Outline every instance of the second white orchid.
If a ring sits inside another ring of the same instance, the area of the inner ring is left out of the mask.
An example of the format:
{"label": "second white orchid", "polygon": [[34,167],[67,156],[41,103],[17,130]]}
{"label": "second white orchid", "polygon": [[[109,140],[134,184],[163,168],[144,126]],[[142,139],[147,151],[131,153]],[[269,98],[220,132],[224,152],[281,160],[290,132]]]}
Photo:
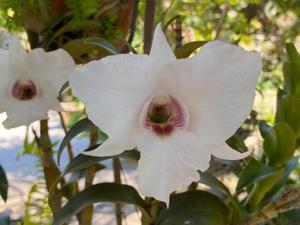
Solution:
{"label": "second white orchid", "polygon": [[28,125],[34,121],[47,118],[47,112],[50,110],[60,111],[61,109],[59,102],[57,98],[60,89],[64,83],[68,81],[70,75],[75,69],[75,64],[71,56],[65,51],[61,49],[50,52],[46,52],[41,48],[35,49],[29,52],[24,49],[17,37],[14,36],[8,50],[0,49],[0,76],[1,80],[0,85],[0,113],[6,112],[7,118],[2,124],[7,128],[11,128],[23,125]]}
{"label": "second white orchid", "polygon": [[245,120],[251,109],[255,94],[255,85],[261,69],[261,58],[259,54],[246,51],[238,47],[218,41],[210,42],[203,46],[199,54],[192,58],[177,60],[168,44],[159,25],[156,29],[150,55],[138,55],[126,54],[106,57],[100,60],[89,63],[74,73],[71,77],[70,83],[74,95],[85,103],[88,117],[110,137],[97,149],[86,154],[98,156],[103,156],[119,154],[124,150],[137,147],[141,154],[141,158],[138,166],[140,191],[145,195],[167,202],[170,193],[188,186],[191,182],[199,179],[198,169],[204,171],[208,168],[211,155],[227,159],[238,159],[248,156],[248,152],[242,154],[229,148],[225,142]]}

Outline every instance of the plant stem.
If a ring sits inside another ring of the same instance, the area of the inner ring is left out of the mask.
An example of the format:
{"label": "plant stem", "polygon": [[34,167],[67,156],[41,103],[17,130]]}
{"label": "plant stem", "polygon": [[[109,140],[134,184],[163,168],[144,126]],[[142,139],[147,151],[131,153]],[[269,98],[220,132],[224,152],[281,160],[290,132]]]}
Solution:
{"label": "plant stem", "polygon": [[293,209],[300,208],[300,189],[299,187],[285,192],[281,197],[265,206],[265,207],[246,218],[239,223],[239,225],[257,225],[265,222],[275,217],[278,213],[282,213]]}
{"label": "plant stem", "polygon": [[179,14],[176,18],[175,28],[176,38],[176,48],[178,48],[182,46],[182,42],[183,38],[182,33],[182,18]]}
{"label": "plant stem", "polygon": [[[40,138],[38,139],[38,143],[41,153],[41,160],[45,178],[47,190],[50,191],[51,186],[60,175],[60,171],[55,162],[53,158],[52,147],[48,131],[49,130],[48,125],[48,120],[41,120],[40,123]],[[55,197],[48,201],[53,214],[55,215],[60,209],[61,207],[61,197],[60,195],[56,195]]]}
{"label": "plant stem", "polygon": [[[121,163],[119,158],[114,158],[113,161],[114,180],[115,183],[120,184],[121,184]],[[115,213],[117,224],[118,225],[122,225],[122,208],[121,204],[118,204],[118,202],[115,206]]]}
{"label": "plant stem", "polygon": [[155,10],[156,1],[154,0],[147,0],[146,3],[145,10],[144,35],[144,53],[149,54],[151,46],[153,33],[154,22]]}
{"label": "plant stem", "polygon": [[[90,225],[92,224],[93,214],[93,205],[91,205],[86,207],[80,212],[80,216],[79,223],[81,225]],[[97,169],[96,171],[97,167],[95,166],[91,166],[87,168],[85,178],[86,178],[85,183],[85,188],[86,188],[92,185]],[[98,138],[98,132],[97,127],[93,127],[90,132],[90,146],[93,146],[97,144]]]}

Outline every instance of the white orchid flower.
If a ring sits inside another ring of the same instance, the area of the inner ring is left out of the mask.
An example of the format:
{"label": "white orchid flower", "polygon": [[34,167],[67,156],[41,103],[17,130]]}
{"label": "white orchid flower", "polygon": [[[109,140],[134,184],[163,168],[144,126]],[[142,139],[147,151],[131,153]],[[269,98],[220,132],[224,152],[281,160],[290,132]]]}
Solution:
{"label": "white orchid flower", "polygon": [[54,110],[58,111],[62,109],[57,98],[60,89],[64,83],[68,81],[70,75],[75,69],[75,63],[68,53],[61,49],[46,53],[43,49],[39,48],[33,50],[29,52],[26,51],[21,44],[19,38],[14,36],[8,50],[0,49],[0,108],[0,113],[6,112],[7,118],[2,124],[7,128],[11,128],[23,125],[28,125],[34,121],[47,118],[47,112],[50,110]]}
{"label": "white orchid flower", "polygon": [[119,154],[124,150],[137,147],[141,154],[138,166],[139,182],[140,191],[145,195],[167,202],[170,193],[186,187],[193,181],[199,180],[198,170],[204,171],[208,168],[211,155],[221,158],[235,160],[248,156],[250,152],[240,153],[226,145],[225,140],[231,136],[247,117],[251,109],[255,94],[255,87],[261,68],[261,58],[259,54],[246,51],[239,47],[217,41],[213,41],[204,45],[195,57],[177,60],[167,42],[160,26],[157,25],[150,55],[142,55],[124,54],[106,57],[98,61],[90,62],[71,75],[70,84],[74,95],[85,103],[88,117],[99,127],[105,131],[110,138],[97,149],[84,154],[96,156],[103,156]]}

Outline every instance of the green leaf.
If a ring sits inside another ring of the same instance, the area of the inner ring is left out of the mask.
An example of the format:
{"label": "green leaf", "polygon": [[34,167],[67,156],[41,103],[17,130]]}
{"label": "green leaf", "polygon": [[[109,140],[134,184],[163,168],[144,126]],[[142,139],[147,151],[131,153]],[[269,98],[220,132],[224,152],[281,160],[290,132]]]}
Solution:
{"label": "green leaf", "polygon": [[208,192],[196,190],[191,190],[181,194],[171,195],[169,209],[159,215],[155,224],[160,225],[186,225],[184,224],[193,225],[222,225],[231,224],[231,220],[232,216],[231,210],[218,198],[214,195]]}
{"label": "green leaf", "polygon": [[279,170],[276,168],[270,167],[265,165],[261,162],[253,158],[251,158],[251,159],[243,171],[239,179],[236,189],[239,191],[243,188],[256,182],[263,179],[264,178],[276,173]]}
{"label": "green leaf", "polygon": [[299,138],[300,136],[300,96],[297,96],[293,95],[287,96],[283,95],[282,97],[277,99],[277,105],[276,122],[285,122],[289,124],[293,129],[297,138]]}
{"label": "green leaf", "polygon": [[133,187],[126,185],[111,183],[100,183],[102,184],[97,184],[89,187],[72,198],[66,204],[55,217],[54,220],[53,225],[60,225],[69,222],[72,217],[73,216],[87,206],[95,203],[102,202],[110,202],[117,203],[132,204],[136,206],[136,207],[140,209],[144,217],[150,222],[152,220],[148,214],[145,208],[145,203],[138,193]]}
{"label": "green leaf", "polygon": [[234,134],[234,135],[230,137],[230,138],[226,140],[226,143],[232,148],[240,152],[244,152],[248,151],[248,149],[245,144],[240,137],[236,134]]}
{"label": "green leaf", "polygon": [[198,171],[200,175],[200,179],[199,182],[206,185],[219,190],[225,193],[230,196],[231,196],[231,194],[228,188],[220,181],[217,178],[210,174],[206,172]]}
{"label": "green leaf", "polygon": [[178,59],[182,58],[186,58],[190,56],[194,51],[202,46],[208,42],[206,41],[194,41],[196,42],[191,42],[186,44],[181,47],[175,49],[175,55]]}
{"label": "green leaf", "polygon": [[264,202],[268,202],[271,198],[273,198],[276,193],[281,190],[284,185],[285,185],[288,180],[289,176],[292,172],[297,166],[298,165],[299,157],[293,157],[285,166],[283,169],[284,169],[284,173],[282,179],[274,185],[273,186],[271,190],[266,194],[263,200]]}
{"label": "green leaf", "polygon": [[263,146],[265,154],[266,153],[268,160],[268,164],[277,168],[282,166],[288,162],[293,156],[296,148],[296,138],[293,130],[288,124],[283,122],[278,122],[280,123],[275,124],[273,128],[268,132],[264,139]]}
{"label": "green leaf", "polygon": [[282,190],[282,188],[286,183],[291,172],[294,170],[298,163],[298,157],[293,157],[287,164],[287,165],[277,170],[277,172],[266,177],[258,181],[254,186],[250,193],[246,202],[246,207],[247,209],[252,211],[267,204],[274,196],[278,191]]}
{"label": "green leaf", "polygon": [[59,97],[61,97],[69,87],[69,81],[67,81],[67,82],[63,84],[59,92]]}
{"label": "green leaf", "polygon": [[96,38],[88,38],[84,40],[83,41],[84,44],[90,44],[95,45],[104,49],[108,52],[112,54],[113,55],[119,54],[120,53],[116,47],[110,42],[102,38],[98,38],[94,37]]}
{"label": "green leaf", "polygon": [[87,118],[85,118],[76,123],[67,133],[62,142],[60,146],[57,154],[57,158],[58,164],[60,163],[60,159],[63,151],[65,147],[69,144],[71,140],[79,134],[83,132],[88,130],[89,131],[92,127],[96,126]]}
{"label": "green leaf", "polygon": [[283,64],[284,83],[284,88],[285,92],[289,94],[293,94],[300,95],[300,61],[299,64],[298,64],[294,62],[287,62]]}
{"label": "green leaf", "polygon": [[[71,20],[58,30],[56,32],[53,36],[51,36],[50,40],[46,41],[48,42],[48,45],[54,41],[55,39],[61,35],[62,35],[67,32],[71,32],[83,30],[99,28],[100,27],[100,23],[98,21],[94,20]],[[46,46],[47,48],[50,46]]]}
{"label": "green leaf", "polygon": [[264,120],[260,120],[258,123],[260,133],[263,138],[265,137],[272,127],[265,121]]}
{"label": "green leaf", "polygon": [[4,170],[2,166],[0,164],[0,195],[4,201],[6,201],[8,196],[8,182],[5,171]]}
{"label": "green leaf", "polygon": [[258,180],[257,184],[256,182],[255,184],[251,190],[245,203],[245,208],[251,212],[261,207],[262,207],[262,202],[266,195],[272,190],[275,185],[283,179],[285,170],[283,169],[285,168],[280,168],[274,173],[267,176],[262,179]]}
{"label": "green leaf", "polygon": [[84,40],[86,40],[86,38],[77,38],[79,39],[74,39],[69,41],[61,47],[65,50],[75,59],[80,59],[81,56],[87,54],[92,54],[93,52],[103,50],[103,48],[96,46],[93,44],[88,44],[84,43]]}
{"label": "green leaf", "polygon": [[295,48],[294,44],[290,43],[287,43],[286,46],[287,53],[289,61],[290,62],[294,62],[298,64],[300,67],[300,56],[298,52],[297,51],[296,46]]}
{"label": "green leaf", "polygon": [[[127,150],[122,153],[118,155],[112,156],[102,157],[98,157],[81,154],[77,155],[66,167],[63,173],[64,175],[68,173],[79,171],[88,167],[92,165],[94,165],[101,161],[109,159],[122,157],[123,158],[128,158],[138,161],[139,157],[139,152],[136,150]],[[101,145],[97,145],[92,148],[94,149]],[[91,147],[90,150],[92,150]]]}

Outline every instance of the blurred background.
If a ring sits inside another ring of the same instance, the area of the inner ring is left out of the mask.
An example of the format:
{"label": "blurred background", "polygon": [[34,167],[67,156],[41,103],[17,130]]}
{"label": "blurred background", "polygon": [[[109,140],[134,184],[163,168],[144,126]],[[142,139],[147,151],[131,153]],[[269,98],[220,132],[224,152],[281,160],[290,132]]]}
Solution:
{"label": "blurred background", "polygon": [[[282,64],[284,60],[285,42],[293,42],[300,51],[300,0],[254,0],[250,1],[240,0],[160,0],[154,1],[130,0],[0,0],[0,46],[7,49],[6,32],[18,33],[22,38],[24,45],[28,48],[42,47],[47,50],[63,48],[69,52],[78,63],[84,63],[110,55],[111,51],[95,45],[92,39],[87,43],[83,44],[83,40],[96,37],[108,42],[108,49],[112,46],[119,52],[128,52],[131,48],[139,53],[148,52],[155,24],[162,23],[169,42],[174,50],[190,42],[207,41],[218,39],[238,45],[248,50],[261,52],[263,59],[263,71],[257,85],[257,93],[253,112],[244,126],[251,131],[246,134],[245,141],[250,148],[258,150],[261,146],[261,139],[255,127],[257,119],[263,119],[270,123],[274,123],[274,115],[276,108],[276,96],[277,88],[282,86]],[[41,167],[32,132],[32,128],[38,130],[38,122],[33,124],[30,128],[22,127],[8,130],[4,129],[1,123],[6,115],[1,113],[0,118],[0,163],[7,172],[10,185],[9,200],[6,205],[0,198],[0,214],[10,213],[14,219],[24,218],[24,225],[45,224],[50,224],[51,213],[47,204],[45,188],[42,177]],[[63,114],[63,126],[61,116],[54,112],[50,112],[50,132],[53,148],[57,150],[60,142],[65,134],[65,127],[70,128],[82,115],[82,105],[66,94],[63,101],[72,102],[73,111]],[[96,213],[102,217],[94,217],[94,224],[114,224],[112,204],[100,204]],[[135,165],[124,162],[126,174],[121,174],[128,184],[136,185]],[[134,208],[128,207],[124,213],[126,224],[139,224],[138,214]],[[83,135],[72,143],[76,154],[89,145],[89,137]],[[111,162],[107,160],[105,164],[109,169],[97,174],[96,179],[103,181],[108,181],[112,180]],[[61,169],[67,164],[68,158],[64,156]]]}

